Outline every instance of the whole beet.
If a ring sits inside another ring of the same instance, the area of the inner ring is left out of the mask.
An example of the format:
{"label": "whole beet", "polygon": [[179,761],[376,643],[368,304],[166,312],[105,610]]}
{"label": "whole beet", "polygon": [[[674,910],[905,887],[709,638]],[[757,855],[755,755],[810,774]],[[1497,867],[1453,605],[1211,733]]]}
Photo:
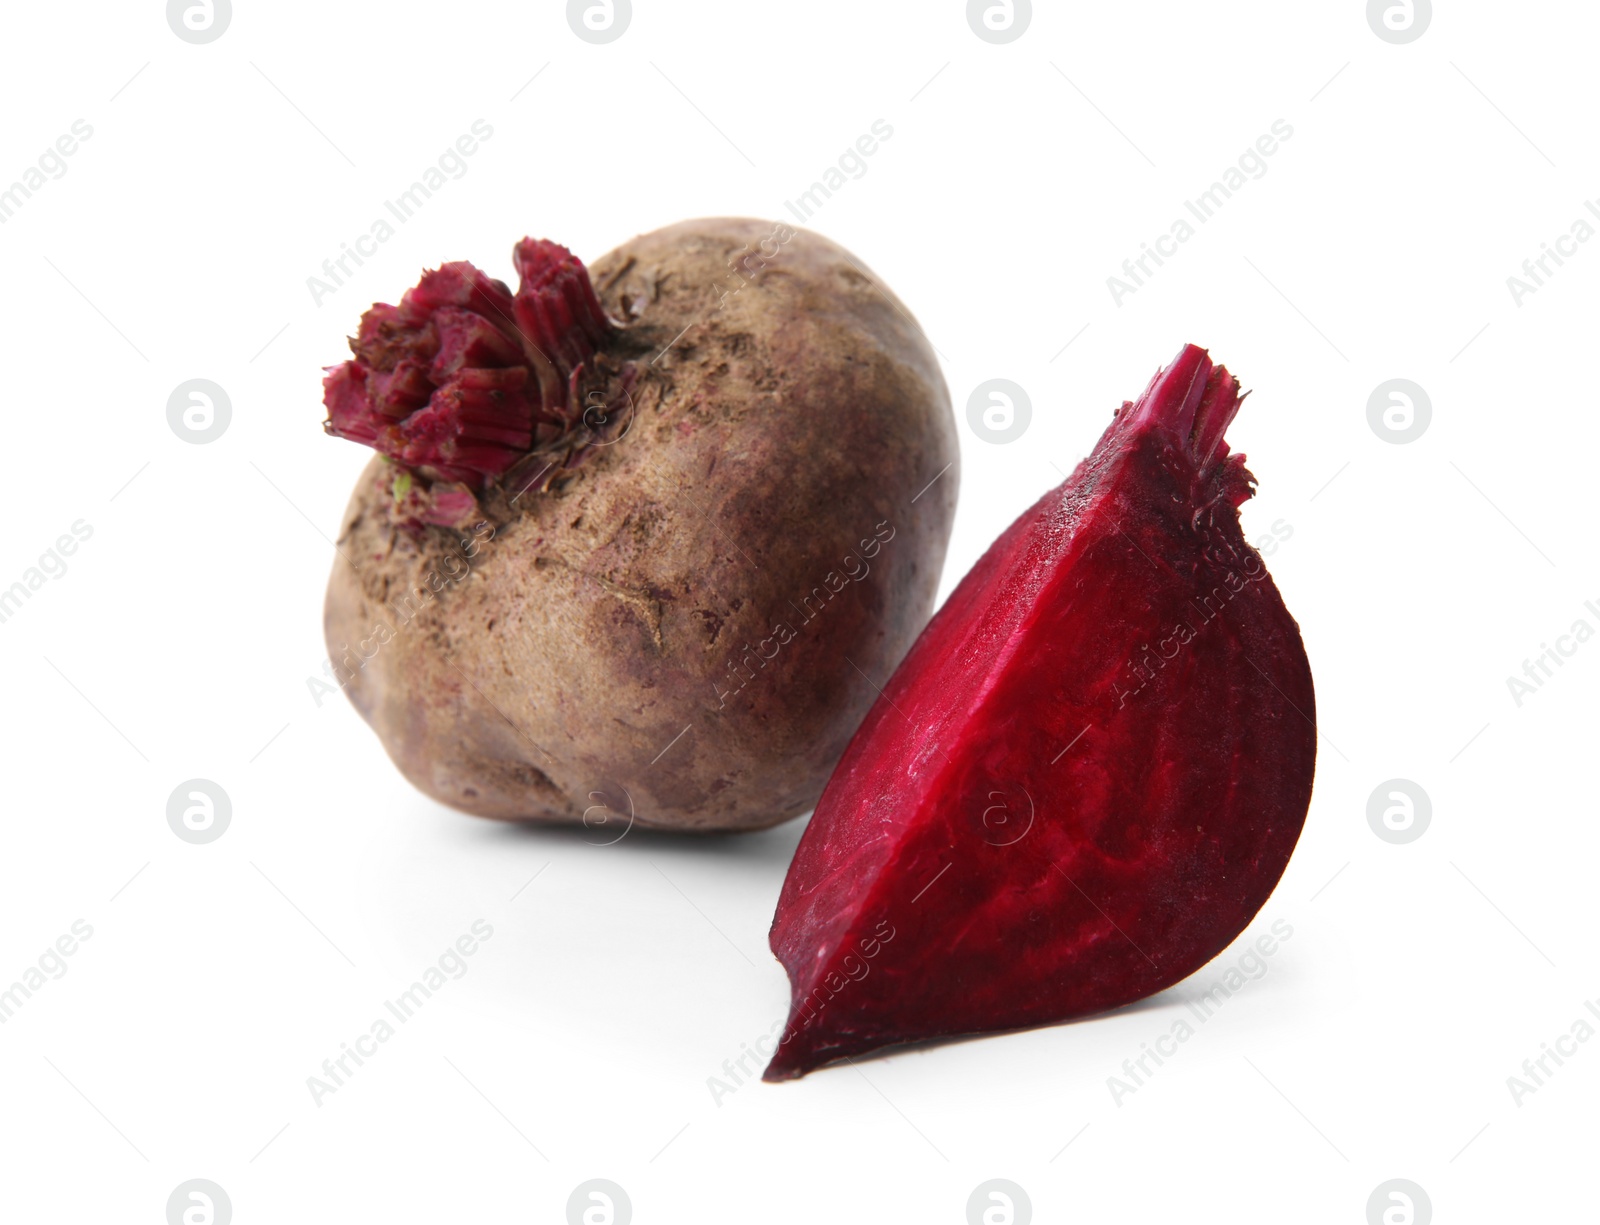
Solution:
{"label": "whole beet", "polygon": [[588,364],[611,378],[580,426],[475,490],[445,480],[463,475],[444,464],[411,468],[379,455],[361,476],[345,515],[326,601],[325,631],[337,678],[407,778],[432,797],[482,817],[585,824],[619,834],[631,825],[693,831],[758,830],[810,810],[866,709],[929,618],[956,503],[956,437],[947,391],[929,344],[902,305],[849,254],[818,235],[748,219],[689,221],[636,238],[592,264],[589,276],[614,333]]}

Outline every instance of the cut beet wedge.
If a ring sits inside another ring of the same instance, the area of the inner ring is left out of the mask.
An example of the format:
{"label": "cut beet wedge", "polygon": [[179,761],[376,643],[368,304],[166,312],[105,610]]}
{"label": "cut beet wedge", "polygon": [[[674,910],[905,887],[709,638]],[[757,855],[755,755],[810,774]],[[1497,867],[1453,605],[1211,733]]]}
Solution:
{"label": "cut beet wedge", "polygon": [[766,1080],[791,1079],[829,1062],[894,1044],[1055,1023],[1127,1004],[1174,985],[1218,954],[1244,929],[1272,892],[1298,839],[1310,800],[1316,751],[1312,678],[1297,626],[1238,521],[1254,480],[1222,438],[1240,405],[1238,381],[1190,345],[1133,402],[1124,404],[1086,462],[1007,529],[950,597],[883,690],[832,776],[801,841],[778,903],[770,944],[792,981],[792,1011]]}

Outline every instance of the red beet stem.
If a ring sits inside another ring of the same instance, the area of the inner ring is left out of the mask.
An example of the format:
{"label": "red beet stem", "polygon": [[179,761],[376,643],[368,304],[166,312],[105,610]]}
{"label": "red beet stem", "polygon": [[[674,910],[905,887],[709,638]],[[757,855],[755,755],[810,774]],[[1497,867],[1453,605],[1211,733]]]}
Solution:
{"label": "red beet stem", "polygon": [[1186,345],[1168,366],[1159,371],[1133,407],[1126,428],[1135,429],[1148,425],[1160,426],[1181,439],[1198,466],[1204,471],[1227,456],[1228,450],[1222,438],[1242,404],[1238,381],[1222,366],[1214,366],[1205,350],[1193,345]]}
{"label": "red beet stem", "polygon": [[502,476],[538,442],[578,429],[582,421],[581,378],[617,330],[599,303],[585,266],[567,249],[550,241],[525,239],[514,247],[513,260],[522,281],[516,293],[463,260],[425,272],[397,306],[377,303],[363,315],[357,336],[349,342],[355,358],[329,370],[323,384],[327,433],[367,445],[432,479],[460,483],[479,491]]}

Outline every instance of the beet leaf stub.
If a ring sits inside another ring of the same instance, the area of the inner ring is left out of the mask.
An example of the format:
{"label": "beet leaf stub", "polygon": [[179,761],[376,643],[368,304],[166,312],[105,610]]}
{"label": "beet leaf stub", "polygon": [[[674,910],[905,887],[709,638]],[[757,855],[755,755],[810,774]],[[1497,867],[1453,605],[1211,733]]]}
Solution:
{"label": "beet leaf stub", "polygon": [[427,271],[396,305],[376,304],[363,315],[357,336],[349,341],[354,359],[329,369],[324,380],[325,431],[369,446],[426,478],[482,491],[536,448],[556,446],[583,427],[582,379],[618,329],[601,308],[585,266],[565,248],[545,240],[523,239],[512,254],[521,281],[516,293],[464,260]]}

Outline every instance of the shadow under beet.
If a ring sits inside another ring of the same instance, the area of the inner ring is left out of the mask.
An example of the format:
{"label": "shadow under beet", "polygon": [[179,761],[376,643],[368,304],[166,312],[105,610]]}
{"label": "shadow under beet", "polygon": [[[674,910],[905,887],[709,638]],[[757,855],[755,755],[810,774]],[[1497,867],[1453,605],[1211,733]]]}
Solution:
{"label": "shadow under beet", "polygon": [[780,878],[785,874],[809,819],[810,814],[760,831],[692,834],[641,827],[612,812],[606,820],[587,825],[549,825],[533,823],[493,822],[492,835],[512,841],[532,841],[551,845],[592,847],[598,852],[671,861],[722,861],[776,873]]}

